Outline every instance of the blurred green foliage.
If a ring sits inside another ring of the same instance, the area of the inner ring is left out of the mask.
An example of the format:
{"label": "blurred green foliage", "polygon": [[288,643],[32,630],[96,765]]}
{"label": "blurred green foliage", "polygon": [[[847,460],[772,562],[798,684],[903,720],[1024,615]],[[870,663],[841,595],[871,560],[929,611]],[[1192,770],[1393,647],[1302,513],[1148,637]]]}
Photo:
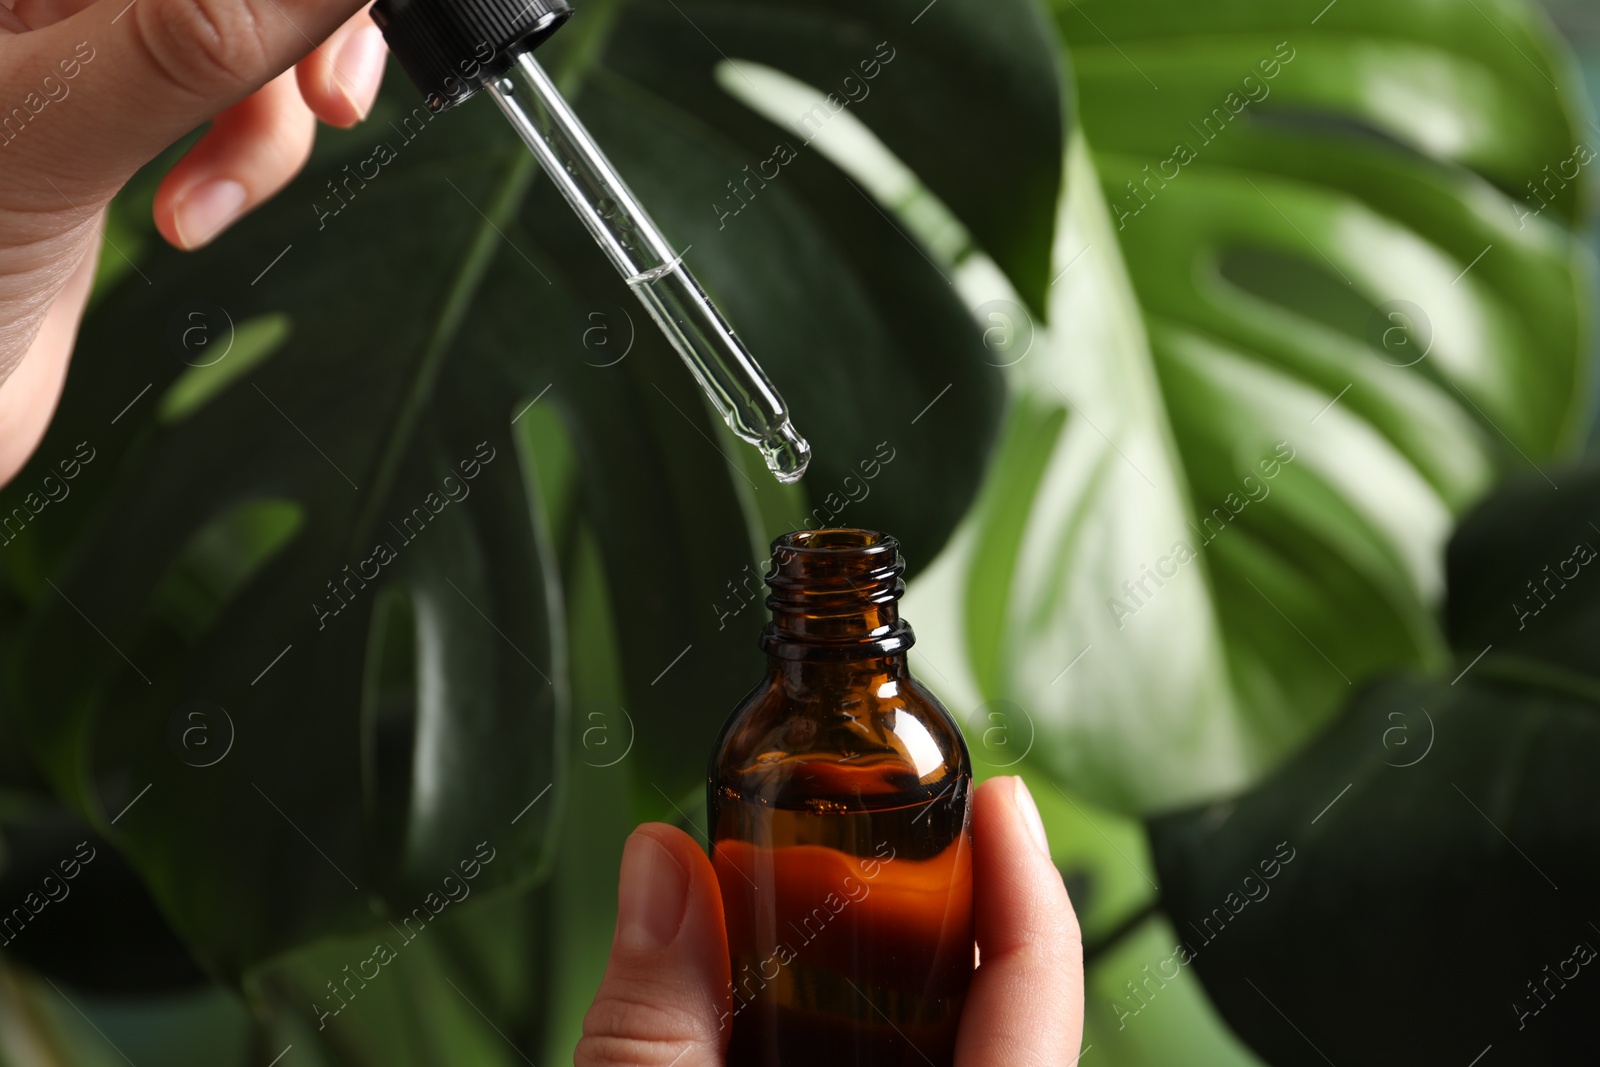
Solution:
{"label": "blurred green foliage", "polygon": [[[755,671],[760,609],[736,594],[775,533],[841,522],[891,529],[920,568],[906,607],[922,638],[912,664],[966,726],[980,773],[1026,775],[1090,946],[1086,1043],[1105,1064],[1292,1064],[1353,1059],[1416,1063],[1468,1002],[1487,1028],[1571,915],[1539,903],[1520,841],[1572,896],[1593,889],[1594,828],[1554,809],[1586,802],[1592,686],[1538,650],[1592,648],[1594,599],[1583,588],[1558,604],[1531,654],[1506,633],[1504,600],[1595,494],[1561,467],[1590,432],[1593,270],[1581,236],[1593,178],[1528,190],[1593,135],[1572,60],[1538,10],[1522,0],[1226,3],[988,0],[693,4],[594,0],[544,54],[596,133],[776,379],[818,455],[801,488],[779,488],[721,427],[564,207],[481,100],[407,135],[415,93],[397,77],[361,129],[325,135],[306,174],[209,252],[185,257],[160,248],[147,222],[154,167],[112,209],[113,239],[59,418],[30,468],[0,494],[8,514],[85,440],[97,458],[0,553],[5,699],[0,715],[1,906],[78,839],[102,842],[72,905],[0,954],[0,1063],[229,1063],[506,1064],[568,1060],[609,946],[620,844],[641,817],[696,824],[704,751]],[[496,455],[371,584],[328,599],[333,582],[483,443]],[[1285,837],[1303,848],[1260,904],[1170,979],[1148,977]],[[896,56],[811,144],[771,73],[828,91],[886,41]],[[400,157],[322,228],[311,205],[389,130]],[[412,938],[394,927],[486,840],[496,852],[470,890]],[[1404,1012],[1350,1028],[1376,975],[1392,1002],[1444,944],[1465,953]],[[171,724],[196,699],[227,711],[228,755],[208,767]],[[1391,714],[1429,706],[1439,739],[1424,761],[1398,769]],[[785,139],[801,156],[727,217],[729,189]],[[330,986],[377,943],[402,947],[335,1017]],[[233,347],[215,364],[181,339],[196,320]],[[1453,1027],[1451,1054],[1517,1039]],[[1499,922],[1490,952],[1457,935],[1488,912]],[[1446,582],[1445,544],[1461,515],[1518,475],[1457,533]],[[1551,1015],[1536,1040],[1561,1049],[1574,1024]]]}

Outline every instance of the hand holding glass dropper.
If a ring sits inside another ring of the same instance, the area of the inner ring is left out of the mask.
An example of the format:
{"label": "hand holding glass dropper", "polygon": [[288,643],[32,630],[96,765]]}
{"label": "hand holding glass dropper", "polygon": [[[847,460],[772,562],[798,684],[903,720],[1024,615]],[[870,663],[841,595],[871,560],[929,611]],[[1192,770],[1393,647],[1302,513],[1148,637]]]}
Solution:
{"label": "hand holding glass dropper", "polygon": [[811,457],[808,443],[795,431],[782,398],[685,265],[683,254],[674,250],[531,54],[572,13],[564,0],[381,0],[372,10],[393,51],[434,110],[446,109],[484,87],[676,350],[735,434],[760,450],[771,472],[784,483],[801,478]]}
{"label": "hand holding glass dropper", "polygon": [[[282,189],[307,162],[318,123],[350,127],[367,116],[380,87],[385,44],[359,0],[283,0],[203,4],[190,0],[7,0],[0,7],[0,211],[0,485],[10,480],[34,452],[55,413],[100,256],[129,274],[128,284],[142,290],[150,280],[121,233],[106,238],[106,206],[133,174],[202,125],[206,129],[160,179],[151,214],[163,238],[178,249],[199,249]],[[115,424],[120,433],[142,422],[162,393],[153,388]],[[110,422],[133,397],[103,398]],[[149,339],[123,334],[124,346]]]}
{"label": "hand holding glass dropper", "polygon": [[[437,111],[486,87],[681,355],[734,432],[759,448],[779,479],[793,482],[805,471],[810,449],[790,424],[783,400],[528,53],[571,15],[565,0],[380,0],[370,18],[358,11],[362,0],[274,0],[270,19],[243,2],[201,16],[192,0],[97,0],[33,0],[0,10],[0,88],[8,100],[29,101],[26,115],[0,136],[0,260],[0,279],[11,278],[0,298],[0,485],[24,465],[51,418],[92,282],[106,203],[137,169],[199,123],[213,125],[161,182],[153,213],[164,237],[178,248],[200,248],[284,186],[307,159],[316,120],[347,127],[365,117],[379,88],[384,50],[373,21]],[[145,38],[151,27],[161,27],[166,63],[154,63]],[[218,52],[218,34],[227,41],[251,41],[251,47]]]}

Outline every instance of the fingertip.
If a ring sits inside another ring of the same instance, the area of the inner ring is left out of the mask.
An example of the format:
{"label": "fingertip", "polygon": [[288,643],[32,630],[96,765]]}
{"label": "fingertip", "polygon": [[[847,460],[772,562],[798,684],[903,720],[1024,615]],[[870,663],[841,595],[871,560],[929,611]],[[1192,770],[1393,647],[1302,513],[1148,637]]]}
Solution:
{"label": "fingertip", "polygon": [[210,128],[161,181],[153,206],[154,225],[169,243],[182,250],[195,250],[208,244],[255,207],[277,193],[298,173],[309,157],[315,133],[315,122],[296,92],[292,74],[284,74],[242,102],[216,116]]}
{"label": "fingertip", "polygon": [[616,941],[621,948],[633,952],[655,951],[664,948],[676,939],[682,926],[691,883],[691,872],[675,857],[671,848],[652,833],[635,831],[626,842],[619,877],[619,896]]}
{"label": "fingertip", "polygon": [[[697,841],[682,830],[666,823],[645,823],[635,828],[625,843],[619,882],[619,942],[626,947],[659,948],[674,941],[674,937],[703,939],[708,931],[721,931],[722,903],[714,868]],[[645,925],[631,929],[628,941],[622,939],[625,915]],[[647,944],[646,932],[656,934],[655,944]],[[670,922],[673,936],[660,936]]]}
{"label": "fingertip", "polygon": [[975,793],[975,817],[989,821],[1000,820],[1008,830],[1018,830],[1037,854],[1048,860],[1050,856],[1050,846],[1047,832],[1038,808],[1023,777],[1014,775],[991,778],[980,784]]}
{"label": "fingertip", "polygon": [[381,32],[364,11],[357,15],[326,42],[297,66],[296,74],[301,94],[307,106],[321,121],[340,128],[353,127],[369,115],[380,89],[387,55],[387,47]]}
{"label": "fingertip", "polygon": [[243,183],[228,175],[223,168],[195,166],[185,167],[182,162],[163,179],[157,190],[151,213],[157,230],[170,245],[182,251],[195,251],[209,244],[246,213],[252,205],[250,192]]}
{"label": "fingertip", "polygon": [[195,250],[208,244],[242,214],[250,194],[242,184],[230,178],[217,178],[203,181],[185,191],[175,204],[170,216],[170,225],[178,247],[187,250]]}
{"label": "fingertip", "polygon": [[1050,859],[1050,847],[1047,833],[1039,811],[1023,778],[1016,776],[1012,778],[1013,786],[1012,802],[1029,836],[1040,855],[1046,859]]}
{"label": "fingertip", "polygon": [[152,219],[159,235],[171,246],[180,250],[186,250],[175,224],[175,214],[173,207],[176,197],[175,187],[169,176],[158,187],[154,204],[152,208]]}
{"label": "fingertip", "polygon": [[714,878],[714,871],[705,852],[697,841],[685,831],[670,824],[658,822],[641,823],[630,835],[629,842],[640,836],[648,837],[667,852],[693,877],[698,877],[703,872],[706,876]]}

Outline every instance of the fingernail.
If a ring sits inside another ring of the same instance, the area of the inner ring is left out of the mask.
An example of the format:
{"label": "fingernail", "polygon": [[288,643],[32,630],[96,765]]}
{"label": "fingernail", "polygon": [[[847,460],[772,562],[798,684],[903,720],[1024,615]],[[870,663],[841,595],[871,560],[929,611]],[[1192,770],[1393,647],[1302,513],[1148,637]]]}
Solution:
{"label": "fingernail", "polygon": [[185,249],[193,249],[205,244],[236,218],[247,198],[247,192],[241,184],[230,179],[214,179],[200,184],[183,196],[175,207],[174,224],[180,242]]}
{"label": "fingernail", "polygon": [[1047,834],[1038,809],[1023,779],[1017,776],[1014,788],[1014,801],[1030,836],[1041,853],[1048,859],[1050,855]]}
{"label": "fingernail", "polygon": [[332,77],[336,87],[364,121],[370,112],[381,84],[382,60],[386,46],[380,30],[375,26],[366,26],[353,33],[340,49]]}
{"label": "fingernail", "polygon": [[652,836],[635,832],[626,843],[621,867],[619,897],[618,941],[627,950],[657,950],[672,942],[676,936],[683,919],[688,894],[688,873]]}

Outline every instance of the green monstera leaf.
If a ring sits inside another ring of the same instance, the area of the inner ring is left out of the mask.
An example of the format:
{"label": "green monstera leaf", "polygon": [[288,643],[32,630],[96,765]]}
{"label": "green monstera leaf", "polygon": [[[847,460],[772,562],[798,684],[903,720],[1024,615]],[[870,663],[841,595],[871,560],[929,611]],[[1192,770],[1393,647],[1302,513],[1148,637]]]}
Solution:
{"label": "green monstera leaf", "polygon": [[[1458,661],[1438,679],[1389,679],[1366,689],[1332,727],[1260,788],[1234,801],[1153,820],[1149,831],[1164,904],[1179,942],[1155,967],[1167,974],[1191,964],[1229,1024],[1271,1064],[1470,1062],[1489,1050],[1510,1062],[1563,1063],[1587,1058],[1600,989],[1591,972],[1600,958],[1600,931],[1590,905],[1600,886],[1600,687],[1592,649],[1600,635],[1600,506],[1600,468],[1548,472],[1561,490],[1532,475],[1497,493],[1465,520],[1450,544],[1448,631]],[[1366,1004],[1388,1005],[1350,1026],[1350,989]],[[1129,995],[1120,1011],[1142,1011],[1141,997]]]}
{"label": "green monstera leaf", "polygon": [[1029,758],[1100,803],[1137,813],[1236,791],[1294,750],[1374,671],[1439,665],[1447,653],[1434,616],[1444,586],[1440,552],[1454,519],[1503,472],[1532,470],[1581,440],[1586,376],[1588,259],[1571,227],[1585,205],[1573,171],[1583,163],[1586,118],[1568,61],[1532,6],[1521,1],[1444,5],[1423,0],[1189,3],[1086,1],[1055,6],[1074,72],[1081,124],[1056,237],[1048,325],[1004,344],[1017,394],[991,479],[943,588],[962,586],[962,641],[974,668],[965,699],[1031,729]]}
{"label": "green monstera leaf", "polygon": [[[896,531],[917,563],[933,556],[969,504],[996,432],[1004,386],[956,292],[876,202],[808,144],[809,134],[847,108],[940,194],[1021,292],[1043,299],[1063,132],[1057,61],[1036,11],[1021,0],[834,3],[592,3],[544,54],[595,133],[785,393],[816,458],[799,491],[773,484],[709,414],[687,374],[486,100],[431,118],[398,79],[362,128],[325,138],[306,174],[212,249],[195,257],[152,251],[101,297],[86,326],[60,413],[31,466],[4,492],[7,720],[46,779],[127,856],[171,924],[212,972],[231,977],[297,945],[437,912],[470,879],[474,895],[526,886],[548,871],[565,792],[570,618],[609,617],[621,676],[612,716],[626,795],[656,815],[691,803],[716,729],[760,670],[750,589],[769,536],[790,525],[849,522]],[[789,124],[772,123],[720,87],[744,68],[779,71],[830,96]],[[981,121],[1013,147],[1005,174],[964,150],[966,130]],[[598,559],[581,611],[563,593],[562,569],[575,543]],[[793,149],[778,177],[745,184],[778,143]]]}

